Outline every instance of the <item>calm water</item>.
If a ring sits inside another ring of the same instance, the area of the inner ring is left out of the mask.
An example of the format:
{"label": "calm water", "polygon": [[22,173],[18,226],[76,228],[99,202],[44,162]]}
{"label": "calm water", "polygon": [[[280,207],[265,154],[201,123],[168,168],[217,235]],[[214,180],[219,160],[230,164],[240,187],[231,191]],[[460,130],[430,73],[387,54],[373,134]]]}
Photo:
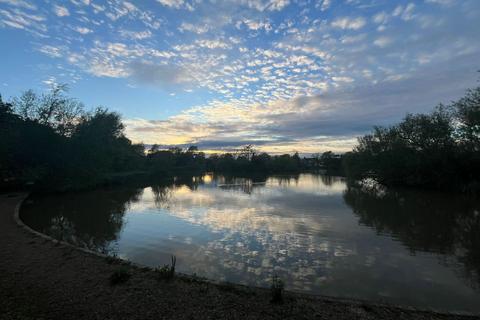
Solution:
{"label": "calm water", "polygon": [[359,298],[454,311],[480,312],[480,200],[432,193],[391,191],[366,187],[348,187],[342,179],[308,174],[292,177],[270,177],[256,180],[207,176],[177,180],[173,184],[138,188],[119,188],[56,196],[31,197],[23,206],[22,219],[37,230],[84,247],[117,254],[123,258],[150,266],[167,264],[172,254],[177,256],[177,271],[215,279],[269,287],[269,279],[275,273],[285,281],[287,289],[337,296]]}

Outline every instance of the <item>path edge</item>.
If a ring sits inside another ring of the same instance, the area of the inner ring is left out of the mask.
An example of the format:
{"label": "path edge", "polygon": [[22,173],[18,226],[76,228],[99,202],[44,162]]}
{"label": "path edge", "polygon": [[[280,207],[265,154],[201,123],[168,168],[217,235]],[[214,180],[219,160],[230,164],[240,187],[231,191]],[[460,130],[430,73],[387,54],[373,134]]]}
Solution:
{"label": "path edge", "polygon": [[17,225],[27,231],[39,237],[52,242],[57,245],[59,245],[81,251],[88,254],[92,254],[99,257],[104,258],[110,257],[108,255],[98,252],[77,246],[64,241],[59,240],[40,232],[33,229],[23,222],[20,216],[20,209],[24,202],[30,195],[30,193],[22,193],[19,200],[14,210],[14,215],[13,217]]}

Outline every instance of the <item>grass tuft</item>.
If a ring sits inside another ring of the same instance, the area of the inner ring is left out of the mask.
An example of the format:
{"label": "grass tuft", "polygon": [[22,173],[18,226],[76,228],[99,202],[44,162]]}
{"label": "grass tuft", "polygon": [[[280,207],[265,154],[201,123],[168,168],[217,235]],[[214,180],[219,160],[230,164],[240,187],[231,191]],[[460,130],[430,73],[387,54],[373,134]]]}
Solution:
{"label": "grass tuft", "polygon": [[175,274],[176,258],[173,254],[171,257],[171,264],[167,264],[161,267],[155,269],[158,279],[164,280],[163,279],[169,280],[173,278],[174,278]]}

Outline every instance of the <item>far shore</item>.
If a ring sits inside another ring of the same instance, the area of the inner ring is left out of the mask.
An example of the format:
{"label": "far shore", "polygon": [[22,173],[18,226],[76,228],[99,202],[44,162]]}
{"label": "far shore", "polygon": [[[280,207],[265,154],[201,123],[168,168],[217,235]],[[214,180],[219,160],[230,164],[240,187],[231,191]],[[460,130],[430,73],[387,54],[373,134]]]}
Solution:
{"label": "far shore", "polygon": [[[289,292],[284,293],[284,303],[271,303],[271,290],[225,283],[218,283],[185,275],[177,275],[171,280],[159,279],[154,270],[108,257],[64,243],[59,242],[45,235],[37,233],[22,223],[18,214],[22,201],[27,197],[25,193],[0,194],[0,319],[480,319],[478,315],[440,313],[433,310],[419,310],[412,308]],[[112,285],[110,277],[120,269],[129,274],[129,279],[122,283]]]}

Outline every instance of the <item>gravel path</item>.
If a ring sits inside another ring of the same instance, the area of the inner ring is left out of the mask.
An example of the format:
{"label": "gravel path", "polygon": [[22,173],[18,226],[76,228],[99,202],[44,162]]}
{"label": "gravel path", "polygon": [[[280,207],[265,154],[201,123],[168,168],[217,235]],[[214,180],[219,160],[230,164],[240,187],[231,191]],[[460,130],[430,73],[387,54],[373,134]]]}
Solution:
{"label": "gravel path", "polygon": [[[0,195],[0,319],[204,319],[469,319],[480,319],[476,317],[440,314],[388,306],[374,305],[356,301],[351,301],[289,293],[285,294],[285,302],[280,305],[270,303],[270,295],[268,290],[229,285],[221,285],[191,279],[187,277],[177,277],[170,281],[164,280],[157,280],[154,272],[148,269],[119,263],[60,244],[36,235],[17,224],[14,218],[14,214],[25,195]],[[111,285],[109,278],[118,268],[127,268],[131,274],[131,278],[123,284]]]}

